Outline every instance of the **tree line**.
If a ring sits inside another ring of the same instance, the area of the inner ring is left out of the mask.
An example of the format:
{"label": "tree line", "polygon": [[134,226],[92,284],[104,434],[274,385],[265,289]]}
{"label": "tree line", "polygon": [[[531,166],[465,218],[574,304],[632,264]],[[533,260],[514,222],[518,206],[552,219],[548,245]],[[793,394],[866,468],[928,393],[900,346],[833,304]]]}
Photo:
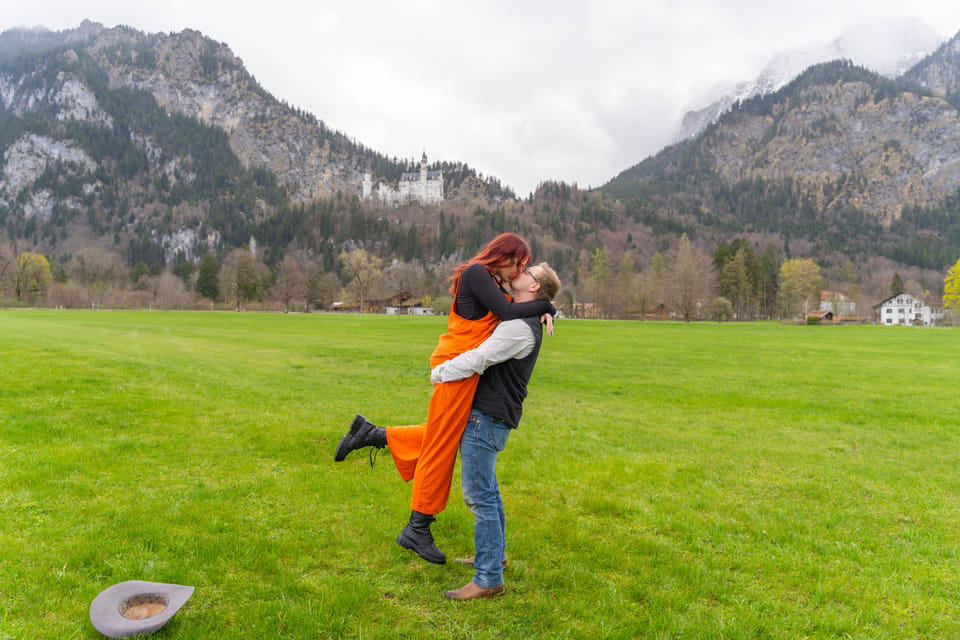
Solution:
{"label": "tree line", "polygon": [[[451,306],[448,276],[462,259],[460,252],[432,264],[415,259],[384,258],[361,246],[343,250],[326,261],[324,257],[293,247],[269,265],[255,247],[232,248],[220,257],[209,251],[195,264],[185,261],[165,270],[139,262],[129,268],[118,254],[93,248],[74,255],[47,256],[31,249],[19,251],[10,243],[0,245],[0,304],[84,308],[250,309],[284,311],[328,311],[381,312],[385,306],[424,306],[445,314]],[[787,258],[772,244],[760,250],[742,238],[719,242],[711,254],[682,234],[677,243],[642,264],[632,252],[616,254],[605,246],[581,250],[573,262],[560,268],[564,286],[555,303],[567,317],[739,321],[804,318],[819,307],[823,288],[829,285],[851,299],[863,301],[859,274],[851,263],[828,277],[812,258]],[[944,303],[960,307],[960,261],[947,274]],[[916,280],[905,283],[897,272],[881,297],[909,290],[923,292]],[[861,309],[860,319],[871,319]]]}

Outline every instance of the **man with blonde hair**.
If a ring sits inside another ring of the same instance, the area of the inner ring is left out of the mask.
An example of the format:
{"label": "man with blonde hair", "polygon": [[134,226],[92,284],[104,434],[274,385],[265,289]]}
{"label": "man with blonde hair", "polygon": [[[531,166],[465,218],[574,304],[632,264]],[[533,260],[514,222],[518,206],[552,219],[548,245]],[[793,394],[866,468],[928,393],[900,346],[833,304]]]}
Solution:
{"label": "man with blonde hair", "polygon": [[[475,557],[459,561],[474,566],[474,577],[466,586],[444,593],[448,599],[467,600],[503,595],[504,591],[503,570],[505,563],[505,516],[496,476],[497,454],[503,450],[511,430],[518,428],[528,384],[538,356],[542,339],[542,327],[538,318],[521,318],[500,323],[489,338],[477,347],[435,367],[431,373],[431,381],[437,384],[481,374],[466,427],[460,443],[463,498],[475,518]],[[536,299],[553,300],[562,285],[554,270],[545,262],[522,270],[510,283],[515,303]]]}

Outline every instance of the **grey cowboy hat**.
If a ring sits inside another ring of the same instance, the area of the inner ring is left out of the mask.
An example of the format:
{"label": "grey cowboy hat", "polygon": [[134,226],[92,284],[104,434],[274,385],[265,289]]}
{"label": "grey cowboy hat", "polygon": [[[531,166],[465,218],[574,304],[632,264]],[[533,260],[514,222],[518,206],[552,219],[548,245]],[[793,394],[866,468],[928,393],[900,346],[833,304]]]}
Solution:
{"label": "grey cowboy hat", "polygon": [[112,586],[101,592],[92,602],[90,608],[90,620],[94,627],[102,634],[111,638],[124,638],[149,634],[163,627],[194,593],[194,587],[190,586],[140,581],[126,581]]}

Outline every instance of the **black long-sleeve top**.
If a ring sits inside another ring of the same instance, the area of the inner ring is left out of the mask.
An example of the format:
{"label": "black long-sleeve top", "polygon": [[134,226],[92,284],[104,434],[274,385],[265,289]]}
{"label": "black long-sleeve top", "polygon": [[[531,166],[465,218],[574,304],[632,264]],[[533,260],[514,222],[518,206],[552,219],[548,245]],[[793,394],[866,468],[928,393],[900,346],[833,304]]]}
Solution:
{"label": "black long-sleeve top", "polygon": [[505,296],[505,292],[482,264],[472,264],[461,273],[456,300],[456,313],[466,320],[479,320],[490,310],[501,320],[540,316],[547,312],[556,316],[556,309],[549,301],[537,300],[519,303],[510,302]]}

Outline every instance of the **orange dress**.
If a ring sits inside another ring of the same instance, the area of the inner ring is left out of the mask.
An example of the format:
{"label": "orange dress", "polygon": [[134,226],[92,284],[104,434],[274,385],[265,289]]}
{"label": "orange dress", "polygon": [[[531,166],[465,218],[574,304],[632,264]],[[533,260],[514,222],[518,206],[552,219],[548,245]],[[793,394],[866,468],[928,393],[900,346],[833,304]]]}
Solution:
{"label": "orange dress", "polygon": [[[442,512],[447,503],[459,445],[471,408],[480,375],[475,374],[467,379],[435,384],[429,406],[426,424],[391,427],[386,429],[388,447],[397,469],[404,481],[413,480],[411,510],[433,515]],[[432,368],[478,346],[489,336],[500,321],[491,311],[478,320],[467,320],[457,315],[455,303],[448,317],[448,333],[442,335],[430,361]]]}

